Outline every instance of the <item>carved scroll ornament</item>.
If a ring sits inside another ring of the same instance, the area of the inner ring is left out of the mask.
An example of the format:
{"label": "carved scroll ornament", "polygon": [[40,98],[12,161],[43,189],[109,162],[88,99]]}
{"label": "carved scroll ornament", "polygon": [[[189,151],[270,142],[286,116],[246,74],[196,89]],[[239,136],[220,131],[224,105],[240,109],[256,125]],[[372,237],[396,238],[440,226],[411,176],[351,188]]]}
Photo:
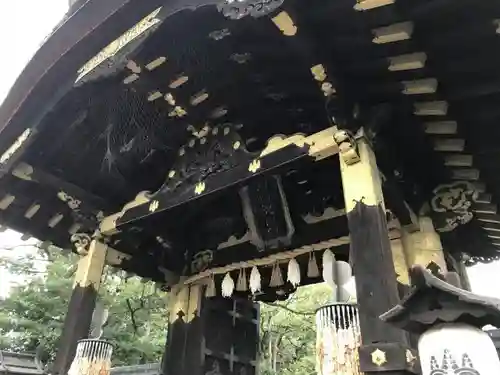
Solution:
{"label": "carved scroll ornament", "polygon": [[459,226],[467,223],[471,221],[473,217],[472,208],[473,203],[477,200],[477,193],[469,182],[461,181],[453,183],[439,186],[433,191],[434,195],[431,201],[431,206],[433,213],[436,230],[440,232],[448,232],[453,230]]}
{"label": "carved scroll ornament", "polygon": [[84,233],[76,233],[71,236],[71,241],[75,248],[77,253],[80,255],[87,255],[91,241],[91,237],[88,234]]}

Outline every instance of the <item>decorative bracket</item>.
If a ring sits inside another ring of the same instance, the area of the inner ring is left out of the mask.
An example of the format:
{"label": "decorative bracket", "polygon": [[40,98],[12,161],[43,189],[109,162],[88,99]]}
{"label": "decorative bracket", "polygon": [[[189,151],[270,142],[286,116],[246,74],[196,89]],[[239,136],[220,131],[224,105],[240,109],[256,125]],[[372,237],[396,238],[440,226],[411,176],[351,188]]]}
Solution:
{"label": "decorative bracket", "polygon": [[350,134],[344,130],[339,130],[334,133],[333,137],[339,148],[339,152],[344,161],[348,165],[352,165],[358,163],[360,160],[360,156],[358,151],[356,142],[355,137]]}
{"label": "decorative bracket", "polygon": [[418,374],[419,372],[418,358],[414,350],[398,343],[380,343],[376,344],[363,345],[359,349],[360,371],[370,373],[394,371],[401,371],[408,374]]}

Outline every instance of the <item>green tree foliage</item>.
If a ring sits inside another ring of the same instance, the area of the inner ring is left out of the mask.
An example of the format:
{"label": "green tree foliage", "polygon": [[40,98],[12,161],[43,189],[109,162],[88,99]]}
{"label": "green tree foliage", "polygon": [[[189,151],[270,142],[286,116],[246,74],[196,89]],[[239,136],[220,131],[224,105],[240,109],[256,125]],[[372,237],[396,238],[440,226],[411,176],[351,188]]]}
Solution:
{"label": "green tree foliage", "polygon": [[332,291],[326,284],[319,284],[300,288],[287,301],[274,304],[261,304],[261,323],[260,362],[261,375],[309,375],[316,374],[315,367],[316,363],[315,350],[316,339],[315,324],[315,310],[326,303],[331,299]]}
{"label": "green tree foliage", "polygon": [[[21,259],[4,259],[2,263],[12,273],[22,276],[25,282],[13,288],[9,296],[0,303],[0,349],[32,352],[41,347],[53,358],[61,331],[72,289],[73,276],[76,269],[76,256],[52,249],[47,252],[40,250]],[[109,318],[104,330],[103,336],[115,344],[113,360],[115,365],[146,363],[160,360],[166,336],[166,307],[161,293],[156,293],[154,286],[150,283],[143,283],[137,278],[125,278],[116,273],[106,272],[101,292],[101,300],[109,311]]]}
{"label": "green tree foliage", "polygon": [[[10,294],[4,301],[0,300],[0,349],[34,352],[41,345],[47,352],[50,359],[54,356],[71,293],[77,258],[74,254],[62,253],[60,249],[50,249],[46,251],[39,250],[21,259],[0,260],[0,265],[8,268],[10,272],[21,276],[23,282],[12,289]],[[166,331],[167,312],[163,293],[157,293],[151,283],[143,283],[137,278],[127,278],[120,272],[108,270],[101,288],[101,300],[109,311],[109,320],[104,329],[104,336],[115,344],[113,359],[114,366],[131,365],[159,361],[164,347]],[[286,301],[273,304],[261,304],[260,375],[315,375],[315,309],[327,302],[331,295],[330,289],[323,284],[301,288]]]}

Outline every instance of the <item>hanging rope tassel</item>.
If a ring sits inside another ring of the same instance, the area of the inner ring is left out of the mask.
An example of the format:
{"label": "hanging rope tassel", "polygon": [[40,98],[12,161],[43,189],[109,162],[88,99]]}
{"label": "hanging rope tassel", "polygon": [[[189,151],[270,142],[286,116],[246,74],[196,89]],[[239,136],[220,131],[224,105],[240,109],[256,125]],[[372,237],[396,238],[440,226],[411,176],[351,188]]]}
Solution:
{"label": "hanging rope tassel", "polygon": [[239,271],[239,273],[236,288],[237,291],[241,291],[243,292],[248,290],[247,284],[246,273],[246,269],[244,268]]}
{"label": "hanging rope tassel", "polygon": [[257,292],[261,291],[261,276],[257,267],[255,266],[254,266],[251,271],[250,276],[250,283],[249,281],[250,286],[250,290],[252,294],[256,294]]}
{"label": "hanging rope tassel", "polygon": [[336,290],[335,275],[334,276],[335,270],[335,257],[333,253],[328,249],[324,251],[323,256],[322,263],[323,269],[322,273],[323,279],[332,289]]}
{"label": "hanging rope tassel", "polygon": [[310,278],[316,278],[320,276],[318,267],[314,252],[311,252],[309,255],[308,267],[307,272],[307,277]]}
{"label": "hanging rope tassel", "polygon": [[209,298],[211,297],[215,297],[216,295],[216,290],[215,279],[213,275],[209,278],[208,283],[205,292],[205,297]]}
{"label": "hanging rope tassel", "polygon": [[300,285],[301,279],[301,272],[300,267],[297,261],[293,258],[289,261],[288,265],[287,276],[287,280],[295,287],[299,285]]}
{"label": "hanging rope tassel", "polygon": [[228,298],[232,296],[235,287],[234,282],[229,272],[224,276],[224,278],[222,282],[222,296]]}
{"label": "hanging rope tassel", "polygon": [[270,287],[276,287],[284,285],[284,282],[280,267],[279,266],[276,262],[275,265],[273,267],[272,273],[270,281]]}

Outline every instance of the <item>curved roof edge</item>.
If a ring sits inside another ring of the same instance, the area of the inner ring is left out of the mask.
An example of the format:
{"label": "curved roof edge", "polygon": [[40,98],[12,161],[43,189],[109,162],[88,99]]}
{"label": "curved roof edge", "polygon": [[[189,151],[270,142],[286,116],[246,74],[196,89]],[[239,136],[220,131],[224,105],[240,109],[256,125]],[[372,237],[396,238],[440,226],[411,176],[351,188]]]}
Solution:
{"label": "curved roof edge", "polygon": [[29,127],[33,130],[49,110],[72,88],[79,68],[100,50],[113,40],[117,35],[125,31],[133,24],[141,19],[145,14],[164,2],[163,0],[88,0],[85,4],[76,10],[71,10],[37,51],[16,80],[0,108],[0,154],[3,154]]}

